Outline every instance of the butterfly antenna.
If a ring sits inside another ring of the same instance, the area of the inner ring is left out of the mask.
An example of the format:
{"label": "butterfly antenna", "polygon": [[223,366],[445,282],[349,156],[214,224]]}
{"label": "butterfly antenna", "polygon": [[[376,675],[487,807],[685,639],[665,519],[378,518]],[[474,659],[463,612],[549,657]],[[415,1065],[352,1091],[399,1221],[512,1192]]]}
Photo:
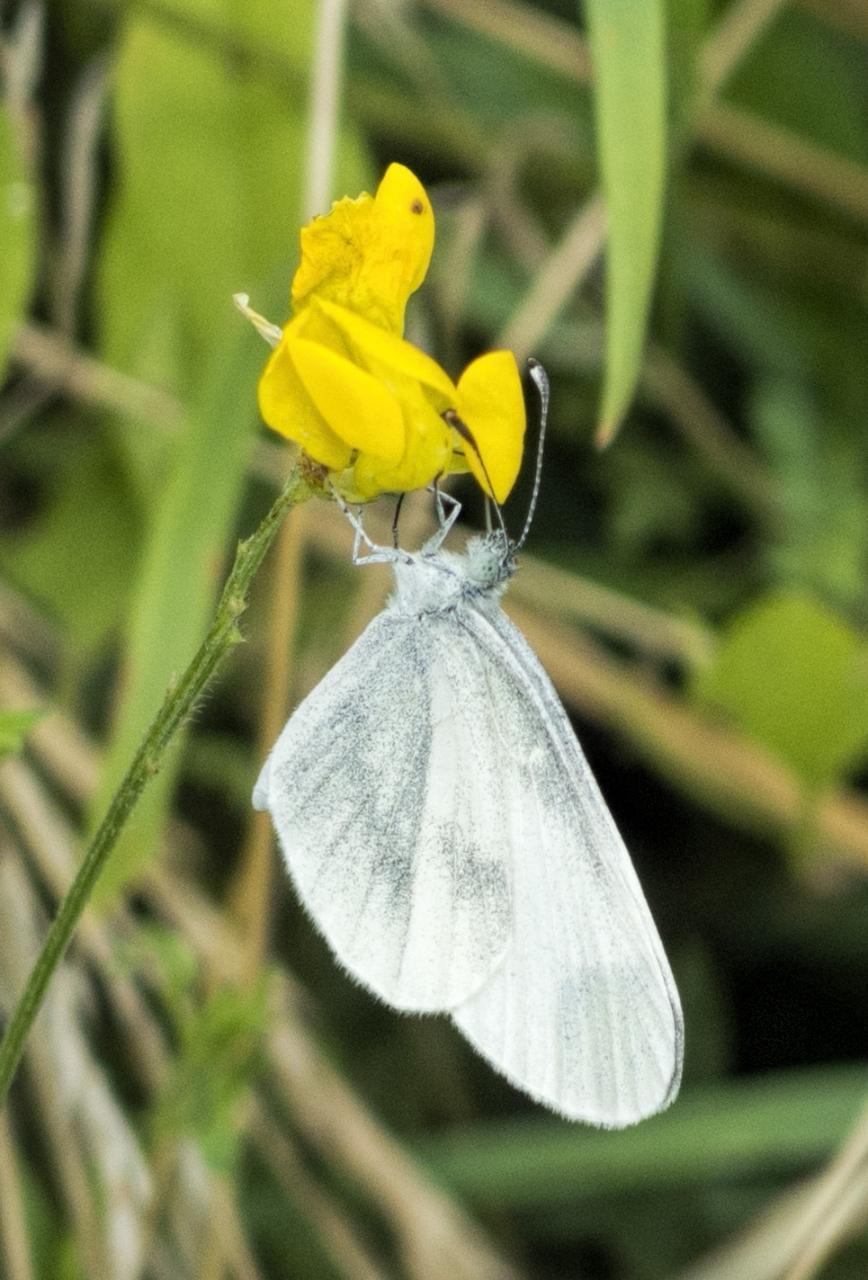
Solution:
{"label": "butterfly antenna", "polygon": [[528,371],[536,386],[540,399],[540,422],[538,440],[536,466],[533,487],[526,519],[522,533],[515,546],[516,551],[520,550],[524,545],[528,536],[537,505],[541,484],[543,457],[550,393],[550,383],[545,370],[541,363],[532,358],[528,360]]}
{"label": "butterfly antenna", "polygon": [[493,497],[493,486],[487,468],[472,434],[468,426],[453,409],[447,409],[442,415],[444,419],[473,450],[478,460],[490,492],[486,496],[486,518],[489,522],[489,502],[493,505],[499,527],[508,547],[510,542],[500,505]]}

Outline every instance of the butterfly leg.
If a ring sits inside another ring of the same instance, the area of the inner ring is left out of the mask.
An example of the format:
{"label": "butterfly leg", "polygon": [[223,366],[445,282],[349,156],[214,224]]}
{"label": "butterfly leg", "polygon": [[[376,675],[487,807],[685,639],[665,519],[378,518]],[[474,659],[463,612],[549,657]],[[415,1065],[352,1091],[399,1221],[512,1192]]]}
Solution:
{"label": "butterfly leg", "polygon": [[[353,564],[358,565],[369,563],[393,563],[398,560],[408,558],[406,553],[397,548],[380,546],[372,541],[365,531],[361,517],[360,510],[358,514],[353,512],[338,492],[332,487],[333,498],[354,530],[354,539],[352,557]],[[369,549],[366,554],[362,554],[362,545]]]}
{"label": "butterfly leg", "polygon": [[[450,494],[441,490],[437,479],[428,489],[434,494],[439,527],[437,533],[427,542],[425,550],[430,553],[439,550],[455,523],[462,509],[460,501]],[[444,503],[449,505],[448,513]]]}
{"label": "butterfly leg", "polygon": [[398,529],[400,516],[406,493],[402,492],[398,497],[395,508],[392,524],[392,547],[397,550],[399,545],[398,538]]}

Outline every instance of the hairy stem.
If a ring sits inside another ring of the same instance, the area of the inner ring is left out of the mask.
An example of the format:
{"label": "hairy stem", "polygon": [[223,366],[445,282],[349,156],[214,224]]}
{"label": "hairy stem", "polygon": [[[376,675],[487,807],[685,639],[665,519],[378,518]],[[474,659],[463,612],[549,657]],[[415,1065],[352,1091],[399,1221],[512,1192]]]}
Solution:
{"label": "hairy stem", "polygon": [[237,624],[246,607],[249,586],[287,511],[311,493],[298,469],[294,468],[282,491],[253,535],[238,546],[234,564],[227,580],[213,622],[193,659],[176,683],[172,685],[142,741],[86,853],[75,878],[59,908],[23,992],[15,1008],[0,1045],[0,1107],[4,1101],[23,1052],[24,1043],[42,1003],[49,982],[64,953],[96,883],[121,832],[147,783],[158,771],[172,738],[229,652],[242,638]]}

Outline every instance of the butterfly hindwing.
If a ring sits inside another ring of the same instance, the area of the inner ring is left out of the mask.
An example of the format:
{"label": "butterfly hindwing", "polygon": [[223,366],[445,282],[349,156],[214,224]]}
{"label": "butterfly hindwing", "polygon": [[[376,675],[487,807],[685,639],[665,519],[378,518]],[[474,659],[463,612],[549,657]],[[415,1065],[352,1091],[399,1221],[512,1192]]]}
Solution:
{"label": "butterfly hindwing", "polygon": [[680,1077],[683,1031],[678,994],[660,941],[628,855],[551,683],[528,645],[494,602],[487,601],[484,608],[467,611],[480,670],[477,682],[496,707],[498,763],[508,804],[513,886],[513,937],[506,956],[491,980],[453,1012],[453,1020],[474,1046],[501,1072],[533,1096],[566,1115],[606,1127],[625,1126],[665,1107],[676,1093]]}

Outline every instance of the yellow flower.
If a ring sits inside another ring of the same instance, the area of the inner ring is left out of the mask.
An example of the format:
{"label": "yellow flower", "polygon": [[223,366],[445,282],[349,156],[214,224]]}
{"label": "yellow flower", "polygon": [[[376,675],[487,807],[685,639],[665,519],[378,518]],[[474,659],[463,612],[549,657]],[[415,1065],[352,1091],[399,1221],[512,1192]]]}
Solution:
{"label": "yellow flower", "polygon": [[240,304],[274,348],[258,385],[259,408],[267,425],[292,440],[330,472],[333,483],[351,501],[368,501],[383,493],[421,488],[449,472],[470,470],[486,492],[502,502],[510,491],[520,465],[525,422],[523,397],[516,361],[509,351],[492,352],[475,359],[455,384],[434,360],[402,338],[406,302],[424,278],[433,248],[434,218],[427,192],[406,167],[392,163],[375,194],[337,200],[328,214],[316,219],[301,232],[301,261],[292,285],[293,316],[281,332]]}

